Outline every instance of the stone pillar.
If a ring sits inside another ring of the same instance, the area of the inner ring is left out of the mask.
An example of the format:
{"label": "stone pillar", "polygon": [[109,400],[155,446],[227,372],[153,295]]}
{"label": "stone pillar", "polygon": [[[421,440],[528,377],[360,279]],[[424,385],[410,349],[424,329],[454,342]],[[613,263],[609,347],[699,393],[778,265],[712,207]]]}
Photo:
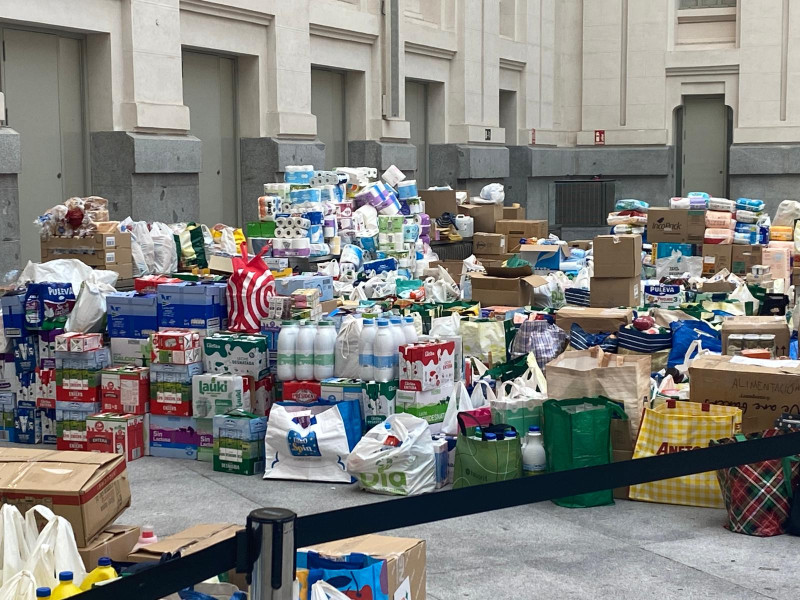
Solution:
{"label": "stone pillar", "polygon": [[376,168],[379,175],[393,164],[410,178],[413,178],[418,167],[417,162],[417,147],[408,143],[385,142],[372,140],[350,141],[348,145],[348,159],[349,165],[354,167],[363,166]]}
{"label": "stone pillar", "polygon": [[2,217],[0,221],[0,275],[5,275],[11,270],[19,268],[20,252],[20,231],[18,175],[21,165],[20,136],[16,131],[8,127],[0,127],[0,213]]}
{"label": "stone pillar", "polygon": [[478,195],[482,187],[488,183],[497,182],[502,183],[505,178],[509,176],[509,151],[508,147],[470,145],[464,144],[436,144],[429,147],[430,164],[429,169],[429,180],[434,185],[450,185],[453,189],[468,190],[471,196]]}
{"label": "stone pillar", "polygon": [[765,213],[774,216],[780,202],[785,199],[797,199],[800,182],[800,144],[734,144],[729,149],[729,197],[733,199],[743,197],[761,199],[765,202]]}

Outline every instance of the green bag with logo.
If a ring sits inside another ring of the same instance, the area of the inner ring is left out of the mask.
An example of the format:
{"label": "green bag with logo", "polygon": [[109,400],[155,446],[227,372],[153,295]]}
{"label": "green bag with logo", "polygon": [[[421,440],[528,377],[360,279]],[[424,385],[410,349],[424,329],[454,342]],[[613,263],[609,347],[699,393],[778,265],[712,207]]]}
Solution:
{"label": "green bag with logo", "polygon": [[[518,478],[522,476],[522,450],[519,436],[507,440],[497,441],[487,441],[475,438],[475,427],[481,423],[470,413],[458,413],[459,432],[455,450],[454,475],[453,489]],[[487,430],[510,428],[506,425],[493,425]],[[474,423],[474,427],[467,427],[466,422]]]}
{"label": "green bag with logo", "polygon": [[[564,400],[546,400],[543,405],[543,438],[549,471],[561,471],[612,463],[611,426],[612,414],[627,420],[627,416],[621,405],[602,397]],[[560,506],[574,508],[600,506],[613,504],[613,490],[609,489],[553,500]]]}

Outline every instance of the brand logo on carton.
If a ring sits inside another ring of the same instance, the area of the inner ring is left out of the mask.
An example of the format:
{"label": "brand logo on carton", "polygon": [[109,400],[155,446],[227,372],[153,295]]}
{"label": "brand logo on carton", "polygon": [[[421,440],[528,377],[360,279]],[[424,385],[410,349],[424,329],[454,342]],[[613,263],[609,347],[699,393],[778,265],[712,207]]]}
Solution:
{"label": "brand logo on carton", "polygon": [[199,389],[200,393],[228,393],[228,382],[223,380],[214,379],[210,382],[199,381]]}
{"label": "brand logo on carton", "polygon": [[662,230],[681,231],[681,222],[674,223],[666,219],[666,217],[660,217],[653,222],[651,229],[656,230]]}
{"label": "brand logo on carton", "polygon": [[310,432],[305,436],[293,430],[288,432],[288,440],[290,453],[294,456],[298,457],[321,456],[316,434],[315,432]]}

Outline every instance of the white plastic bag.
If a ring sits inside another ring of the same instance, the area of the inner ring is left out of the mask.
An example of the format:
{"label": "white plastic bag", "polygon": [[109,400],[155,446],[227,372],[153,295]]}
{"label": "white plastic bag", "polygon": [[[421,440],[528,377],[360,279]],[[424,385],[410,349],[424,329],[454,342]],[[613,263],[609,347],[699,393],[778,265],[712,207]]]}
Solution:
{"label": "white plastic bag", "polygon": [[54,283],[62,283],[67,282],[72,285],[73,291],[77,292],[84,281],[90,281],[111,285],[115,285],[119,277],[117,272],[110,270],[96,270],[88,266],[78,259],[58,259],[44,263],[37,263],[29,262],[20,275],[17,282],[18,287],[30,282],[39,283],[49,282]]}
{"label": "white plastic bag", "polygon": [[779,205],[774,218],[772,225],[779,226],[793,226],[796,220],[800,219],[800,202],[786,199],[782,201]]}
{"label": "white plastic bag", "polygon": [[533,289],[533,294],[532,305],[543,308],[552,308],[557,309],[562,308],[566,305],[565,292],[565,280],[558,276],[559,274],[565,278],[567,276],[562,272],[556,272],[546,275],[547,283]]}
{"label": "white plastic bag", "polygon": [[729,294],[729,300],[738,300],[740,303],[753,302],[753,314],[758,314],[760,303],[752,294],[746,284],[742,282],[734,291]]}
{"label": "white plastic bag", "polygon": [[[55,515],[47,508],[43,506],[35,506],[26,513],[26,527],[30,521],[35,531],[35,515],[39,514],[49,520],[37,537],[35,545],[31,547],[29,556],[24,568],[34,574],[38,586],[54,587],[57,583],[57,573],[64,571],[73,571],[73,582],[79,586],[85,577],[86,573],[82,560],[78,552],[73,530],[71,524],[65,518]],[[33,535],[30,530],[26,535]],[[33,516],[29,517],[32,512]]]}
{"label": "white plastic bag", "polygon": [[687,274],[691,277],[700,277],[702,274],[702,265],[703,257],[699,256],[683,256],[681,252],[677,251],[673,251],[670,257],[663,257],[656,260],[656,279],[660,280],[666,277],[678,278]]}
{"label": "white plastic bag", "polygon": [[0,510],[1,529],[0,548],[2,552],[2,573],[0,573],[0,586],[8,581],[23,568],[29,554],[30,545],[27,540],[24,519],[17,507],[9,504],[4,504]]}
{"label": "white plastic bag", "polygon": [[36,593],[37,583],[32,573],[24,570],[19,572],[2,585],[0,589],[0,600],[36,600]]}
{"label": "white plastic bag", "polygon": [[572,282],[571,288],[582,289],[590,289],[590,279],[591,279],[588,267],[582,267],[579,271]]}
{"label": "white plastic bag", "polygon": [[147,224],[144,220],[133,223],[133,232],[140,247],[146,266],[147,274],[153,273],[155,261],[154,250],[154,243]]}
{"label": "white plastic bag", "polygon": [[497,399],[494,391],[487,380],[482,379],[475,382],[471,396],[471,400],[474,407],[480,407],[489,404],[489,405]]}
{"label": "white plastic bag", "polygon": [[111,285],[86,281],[80,288],[74,307],[65,324],[65,331],[69,332],[90,333],[97,333],[102,332],[106,310],[106,298],[108,294],[115,293],[116,289]]}
{"label": "white plastic bag", "polygon": [[458,426],[457,415],[459,412],[472,410],[477,407],[473,405],[472,400],[463,383],[458,381],[454,386],[453,391],[449,397],[448,406],[442,423],[440,432],[444,434],[454,436],[458,435]]}
{"label": "white plastic bag", "polygon": [[166,224],[158,222],[153,222],[151,228],[151,236],[154,246],[154,255],[153,274],[168,274],[176,271],[178,267],[177,249],[173,232]]}
{"label": "white plastic bag", "polygon": [[140,243],[136,231],[133,230],[134,224],[133,220],[128,216],[124,221],[120,222],[118,227],[120,231],[125,231],[129,226],[131,229],[130,233],[131,241],[131,251],[133,266],[133,277],[140,277],[149,274],[148,266]]}
{"label": "white plastic bag", "polygon": [[430,335],[436,337],[436,336],[451,337],[459,335],[461,316],[457,313],[451,313],[449,316],[434,318],[431,323]]}
{"label": "white plastic bag", "polygon": [[231,227],[226,227],[221,232],[220,240],[219,241],[220,249],[227,254],[234,255],[240,254],[239,250],[236,246],[234,234],[234,229]]}
{"label": "white plastic bag", "polygon": [[363,326],[362,320],[350,315],[345,318],[337,335],[334,352],[334,375],[337,377],[343,377],[356,379],[360,379],[359,364],[359,342]]}
{"label": "white plastic bag", "polygon": [[483,187],[480,193],[480,200],[495,204],[503,204],[505,196],[504,191],[504,186],[499,183],[492,183]]}
{"label": "white plastic bag", "polygon": [[[360,486],[365,490],[380,493],[405,496],[433,492],[436,484],[434,447],[429,426],[425,420],[406,413],[401,413],[388,416],[386,421],[375,426],[360,440],[348,457],[347,462],[347,471],[358,478]],[[388,436],[394,436],[402,443],[398,446],[386,446]]]}
{"label": "white plastic bag", "polygon": [[327,582],[323,580],[318,580],[313,585],[310,592],[310,600],[349,600],[348,596],[344,595],[343,593]]}

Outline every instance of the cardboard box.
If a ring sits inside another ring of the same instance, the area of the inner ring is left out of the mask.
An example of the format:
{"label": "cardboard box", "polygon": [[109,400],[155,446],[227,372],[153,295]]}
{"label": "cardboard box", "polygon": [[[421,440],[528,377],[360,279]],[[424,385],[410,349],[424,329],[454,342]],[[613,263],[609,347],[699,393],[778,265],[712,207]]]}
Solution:
{"label": "cardboard box", "polygon": [[547,283],[546,279],[538,275],[523,275],[511,277],[500,277],[479,273],[471,275],[472,293],[472,300],[480,301],[482,305],[491,306],[499,304],[514,307],[531,305],[533,289]]}
{"label": "cardboard box", "polygon": [[87,439],[87,451],[92,452],[101,452],[122,454],[128,462],[140,458],[144,455],[144,417],[140,415],[105,413],[90,416],[86,421]]}
{"label": "cardboard box", "polygon": [[[733,244],[731,251],[731,272],[738,275],[745,275],[751,272],[753,265],[762,264],[762,246],[758,245],[749,245]],[[800,280],[800,276],[798,278]]]}
{"label": "cardboard box", "polygon": [[520,239],[547,238],[548,234],[548,222],[545,220],[510,220],[502,219],[496,222],[495,232],[506,235],[506,248],[508,252],[517,252],[520,247]]}
{"label": "cardboard box", "polygon": [[[303,551],[313,551],[327,556],[336,557],[354,552],[368,555],[387,562],[388,587],[388,597],[400,600],[426,600],[426,540],[378,535],[366,535],[299,549]],[[410,596],[396,594],[407,578],[408,579]]]}
{"label": "cardboard box", "polygon": [[213,417],[213,471],[248,475],[264,472],[265,449],[264,442],[267,425],[267,417],[260,417],[252,418],[243,412],[233,414],[217,415]]}
{"label": "cardboard box", "polygon": [[442,266],[455,281],[459,284],[464,264],[463,266],[463,261],[457,260],[459,261],[434,261],[429,264],[430,268],[436,272],[438,266]]}
{"label": "cardboard box", "polygon": [[722,323],[721,331],[722,341],[722,354],[728,354],[727,350],[728,338],[730,334],[745,334],[749,333],[762,334],[775,334],[776,356],[789,356],[790,330],[785,318],[781,316],[738,316],[725,318]]}
{"label": "cardboard box", "polygon": [[742,430],[744,434],[761,432],[774,426],[775,420],[784,412],[800,414],[800,367],[792,366],[795,361],[766,361],[742,360],[738,357],[706,355],[695,359],[689,368],[690,382],[690,400],[737,407],[743,411]]}
{"label": "cardboard box", "polygon": [[506,246],[506,238],[503,234],[489,233],[476,233],[473,237],[473,253],[476,255],[484,255],[501,254],[505,252]]}
{"label": "cardboard box", "polygon": [[405,391],[398,389],[395,398],[395,412],[411,414],[427,421],[432,434],[439,433],[448,405],[448,400],[454,389],[453,382],[425,391]]}
{"label": "cardboard box", "polygon": [[702,274],[705,276],[715,274],[724,269],[731,270],[732,248],[732,244],[703,244],[703,267]]}
{"label": "cardboard box", "polygon": [[685,209],[675,209],[656,207],[651,207],[648,212],[647,231],[647,237],[648,243],[658,243],[662,242],[675,243],[703,243],[705,230],[705,211],[692,211]]}
{"label": "cardboard box", "polygon": [[516,254],[510,253],[503,253],[501,254],[488,254],[477,256],[479,263],[485,267],[489,266],[500,267],[504,262],[508,260]]}
{"label": "cardboard box", "polygon": [[203,524],[193,526],[179,533],[161,539],[157,542],[138,549],[128,555],[127,562],[139,563],[144,562],[158,562],[163,554],[180,552],[183,557],[192,554],[228,539],[235,537],[237,532],[243,529],[240,525],[228,524]]}
{"label": "cardboard box", "polygon": [[592,240],[574,240],[567,242],[568,248],[575,248],[585,250],[590,250],[592,247]]}
{"label": "cardboard box", "polygon": [[503,206],[503,212],[502,219],[507,220],[524,220],[526,216],[526,209],[517,203],[513,203],[513,206]]}
{"label": "cardboard box", "polygon": [[143,415],[149,412],[150,388],[150,370],[146,367],[124,367],[115,367],[101,371],[101,388],[100,397],[103,412],[122,413],[127,413],[139,415]]}
{"label": "cardboard box", "polygon": [[118,267],[127,268],[128,273],[124,275],[119,271],[122,278],[132,278],[131,234],[127,232],[123,233],[118,231],[113,233],[97,233],[88,237],[70,238],[53,237],[41,240],[41,250],[42,262],[60,259],[77,259],[92,267],[98,267],[118,271]]}
{"label": "cardboard box", "polygon": [[432,221],[446,212],[453,214],[458,214],[458,205],[455,190],[420,190],[419,194],[422,200],[425,204],[425,211],[430,217]]}
{"label": "cardboard box", "polygon": [[641,293],[640,295],[641,281],[638,276],[630,278],[600,278],[592,277],[590,287],[590,299],[591,307],[597,308],[632,307],[636,307],[640,305],[641,301]]}
{"label": "cardboard box", "polygon": [[197,432],[195,420],[189,417],[168,416],[151,414],[150,418],[149,431],[149,447],[151,456],[196,460],[200,440]]}
{"label": "cardboard box", "polygon": [[632,278],[641,276],[642,256],[642,239],[640,235],[601,235],[595,237],[593,242],[594,278]]}
{"label": "cardboard box", "polygon": [[77,549],[88,573],[97,567],[98,560],[103,557],[109,557],[115,562],[127,562],[127,557],[137,542],[140,534],[139,526],[116,525],[109,525],[85,546]]}
{"label": "cardboard box", "polygon": [[473,217],[474,223],[474,233],[480,232],[495,233],[495,223],[504,218],[503,207],[497,204],[463,204],[458,207],[458,213]]}
{"label": "cardboard box", "polygon": [[67,519],[72,526],[76,542],[79,547],[84,547],[120,515],[130,504],[131,497],[125,459],[121,455],[78,452],[64,452],[15,448],[0,448],[0,497],[3,503],[14,504],[23,513],[37,504],[45,505],[58,515]]}
{"label": "cardboard box", "polygon": [[569,258],[565,245],[541,244],[526,244],[521,246],[519,252],[520,258],[527,261],[533,265],[534,273],[546,275],[549,271],[560,270],[561,261]]}
{"label": "cardboard box", "polygon": [[427,391],[454,382],[454,367],[455,345],[454,341],[431,341],[431,342],[400,346],[399,362],[399,389],[406,391]]}

